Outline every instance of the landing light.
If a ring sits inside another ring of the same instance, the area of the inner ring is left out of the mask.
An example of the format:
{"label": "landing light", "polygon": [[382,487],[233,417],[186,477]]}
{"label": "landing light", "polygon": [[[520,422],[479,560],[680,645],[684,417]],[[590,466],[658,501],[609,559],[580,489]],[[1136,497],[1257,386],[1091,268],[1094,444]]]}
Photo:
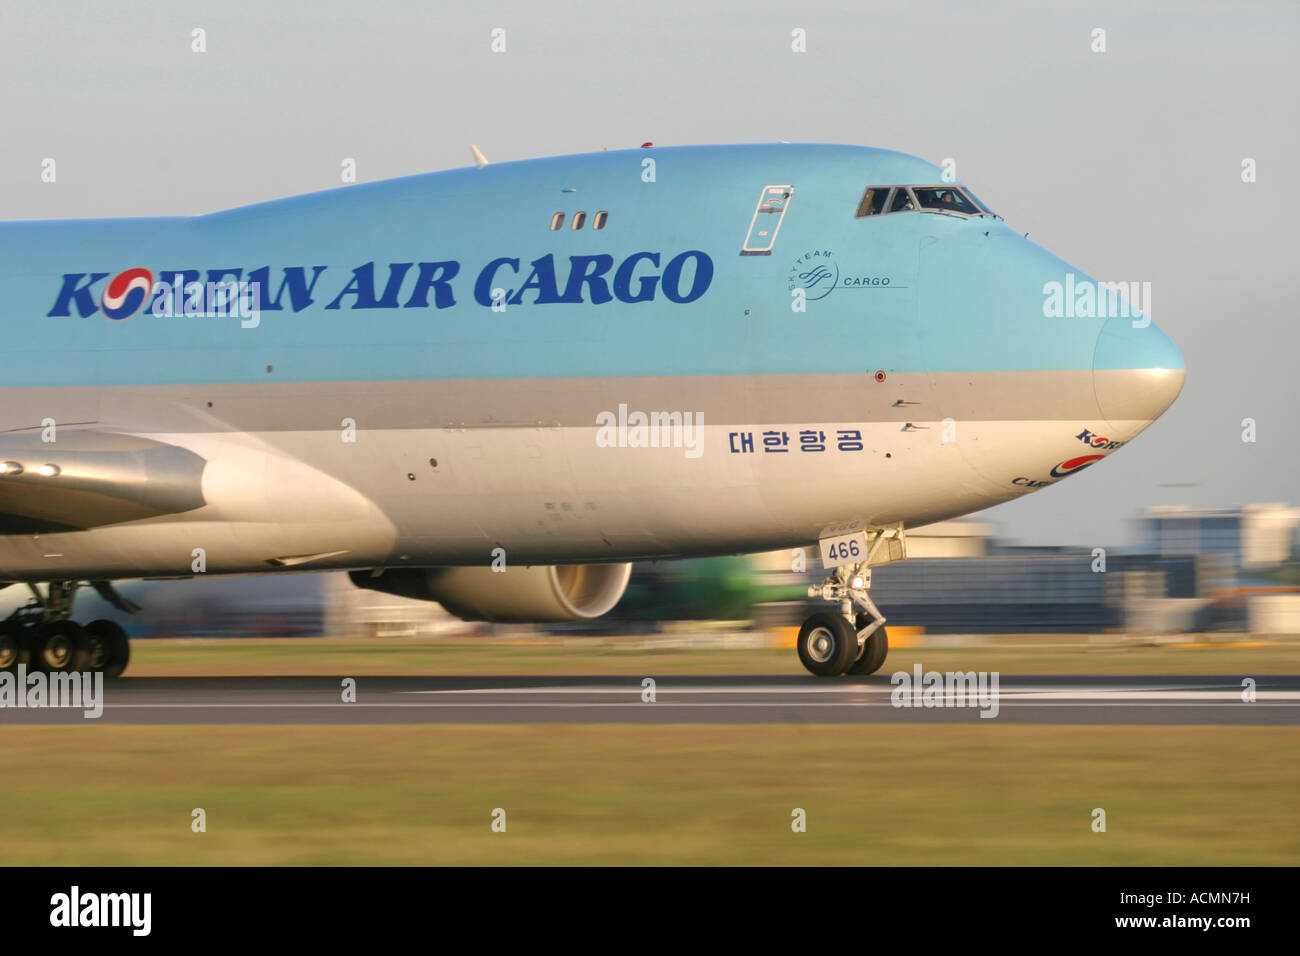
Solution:
{"label": "landing light", "polygon": [[861,576],[854,576],[851,581],[851,587],[855,589],[862,589],[865,585],[865,579]]}
{"label": "landing light", "polygon": [[14,476],[22,474],[24,469],[20,463],[13,461],[0,462],[0,475],[10,475]]}
{"label": "landing light", "polygon": [[61,470],[58,465],[50,464],[45,464],[40,466],[37,470],[39,474],[46,477],[50,477],[59,475]]}

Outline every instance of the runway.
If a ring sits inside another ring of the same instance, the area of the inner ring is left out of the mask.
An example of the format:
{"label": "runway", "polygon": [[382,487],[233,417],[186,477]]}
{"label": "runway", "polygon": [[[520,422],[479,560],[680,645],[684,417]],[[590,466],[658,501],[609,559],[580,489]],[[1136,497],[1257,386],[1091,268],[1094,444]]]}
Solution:
{"label": "runway", "polygon": [[344,702],[343,677],[130,678],[105,683],[102,716],[88,719],[80,709],[0,707],[0,724],[269,724],[400,724],[557,723],[612,724],[993,723],[1183,725],[1300,725],[1300,675],[1257,676],[1254,702],[1244,702],[1241,675],[1203,676],[1001,676],[994,699],[989,685],[983,698],[966,696],[959,690],[939,692],[929,707],[920,696],[905,695],[910,706],[895,706],[889,673],[863,678],[820,679],[802,675],[726,676],[667,676],[654,679],[652,702],[641,677],[596,676],[358,677],[354,702]]}

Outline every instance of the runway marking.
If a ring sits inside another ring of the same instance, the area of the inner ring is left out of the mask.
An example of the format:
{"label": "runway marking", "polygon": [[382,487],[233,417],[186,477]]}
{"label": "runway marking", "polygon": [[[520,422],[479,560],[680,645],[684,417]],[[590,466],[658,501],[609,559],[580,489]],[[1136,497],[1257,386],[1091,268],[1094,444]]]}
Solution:
{"label": "runway marking", "polygon": [[[1241,688],[1200,688],[1191,686],[1186,688],[1080,689],[1046,688],[1028,688],[997,691],[999,701],[1039,699],[1050,700],[1087,700],[1134,701],[1154,699],[1165,700],[1241,700]],[[794,696],[808,694],[856,694],[892,695],[894,688],[853,686],[817,688],[745,687],[673,687],[660,684],[656,690],[657,696],[692,694],[717,694],[780,693]],[[615,687],[492,688],[404,691],[398,693],[417,695],[495,695],[512,696],[528,694],[559,695],[640,694],[640,686],[619,686]],[[1265,690],[1256,689],[1257,700],[1300,700],[1300,690]],[[907,691],[907,696],[923,695],[925,690]],[[952,700],[953,694],[941,694],[939,699]]]}
{"label": "runway marking", "polygon": [[[622,685],[604,686],[587,686],[472,688],[459,688],[431,690],[400,691],[407,694],[557,694],[640,693],[642,689],[639,682]],[[859,693],[879,690],[858,685],[840,686],[814,686],[802,687],[726,686],[674,687],[658,682],[656,693],[670,692],[677,694],[738,693],[783,693],[792,694],[815,693]]]}
{"label": "runway marking", "polygon": [[[783,693],[792,694],[829,693],[834,694],[867,693],[892,693],[893,686],[875,686],[856,684],[831,684],[800,686],[740,686],[730,685],[708,686],[677,686],[658,681],[656,689],[658,693],[699,694]],[[407,694],[576,694],[640,692],[642,686],[638,683],[622,685],[596,685],[517,687],[463,688],[398,691]],[[1038,687],[1019,688],[1015,692],[1051,692],[1062,688]],[[1174,689],[1207,690],[1222,689],[1213,685],[1190,685]],[[1130,690],[1156,691],[1160,689],[1139,687]],[[1014,691],[999,691],[1007,695]],[[1078,688],[1082,692],[1087,692],[1087,688]]]}
{"label": "runway marking", "polygon": [[[999,700],[1016,699],[1098,699],[1131,701],[1157,698],[1185,700],[1228,700],[1241,701],[1241,688],[1224,690],[1189,690],[1163,691],[1149,690],[1115,691],[1101,690],[1081,692],[1058,691],[1000,691]],[[1276,701],[1291,701],[1300,700],[1300,691],[1261,691],[1256,689],[1257,700],[1265,698]]]}
{"label": "runway marking", "polygon": [[[356,708],[429,708],[455,709],[476,708],[598,708],[602,707],[673,708],[751,707],[755,708],[826,707],[888,707],[902,711],[929,710],[979,710],[977,707],[894,707],[888,700],[874,701],[760,701],[754,702],[732,701],[659,701],[651,704],[638,701],[577,702],[556,701],[500,702],[310,702],[194,703],[149,703],[105,704],[105,710],[116,709],[258,709],[281,708],[293,709]],[[1104,707],[1123,703],[1127,706],[1148,707],[1195,707],[1199,705],[1170,701],[1147,701],[1135,703],[1124,701],[1082,701],[1077,703],[1017,703],[1016,707],[1062,708],[1067,707]],[[1295,703],[1279,701],[1258,701],[1245,706],[1256,707],[1296,707]],[[55,709],[31,709],[31,713],[52,713]],[[1218,707],[1228,702],[1207,705]]]}

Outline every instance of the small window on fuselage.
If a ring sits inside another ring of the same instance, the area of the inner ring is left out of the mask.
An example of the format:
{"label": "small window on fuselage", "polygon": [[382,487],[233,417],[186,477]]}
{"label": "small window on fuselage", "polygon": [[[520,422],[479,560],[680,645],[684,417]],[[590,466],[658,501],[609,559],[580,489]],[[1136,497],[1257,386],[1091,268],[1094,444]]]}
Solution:
{"label": "small window on fuselage", "polygon": [[604,228],[606,224],[608,216],[608,212],[603,210],[596,212],[593,222],[593,229],[599,230]]}
{"label": "small window on fuselage", "polygon": [[871,186],[866,189],[855,216],[856,218],[877,215],[883,212],[890,187]]}
{"label": "small window on fuselage", "polygon": [[574,214],[571,227],[574,231],[583,228],[587,215],[585,211],[580,211]]}
{"label": "small window on fuselage", "polygon": [[556,231],[562,228],[564,221],[566,215],[562,212],[558,212],[554,214],[550,223],[550,231]]}

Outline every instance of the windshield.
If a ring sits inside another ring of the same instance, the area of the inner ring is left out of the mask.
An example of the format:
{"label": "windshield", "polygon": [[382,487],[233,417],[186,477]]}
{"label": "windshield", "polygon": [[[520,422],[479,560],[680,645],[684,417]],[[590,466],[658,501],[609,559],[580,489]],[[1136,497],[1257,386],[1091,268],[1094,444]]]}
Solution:
{"label": "windshield", "polygon": [[978,215],[983,211],[957,187],[913,187],[913,191],[921,208],[929,210],[953,212],[966,215]]}
{"label": "windshield", "polygon": [[965,187],[956,185],[889,186],[885,185],[867,186],[855,214],[856,218],[871,217],[915,210],[965,216],[996,215]]}
{"label": "windshield", "polygon": [[995,215],[989,206],[981,200],[967,187],[962,187],[963,194],[978,206],[980,210],[989,215]]}
{"label": "windshield", "polygon": [[905,187],[899,187],[894,190],[894,195],[889,207],[889,212],[896,212],[910,210],[914,209],[915,207],[908,191]]}

